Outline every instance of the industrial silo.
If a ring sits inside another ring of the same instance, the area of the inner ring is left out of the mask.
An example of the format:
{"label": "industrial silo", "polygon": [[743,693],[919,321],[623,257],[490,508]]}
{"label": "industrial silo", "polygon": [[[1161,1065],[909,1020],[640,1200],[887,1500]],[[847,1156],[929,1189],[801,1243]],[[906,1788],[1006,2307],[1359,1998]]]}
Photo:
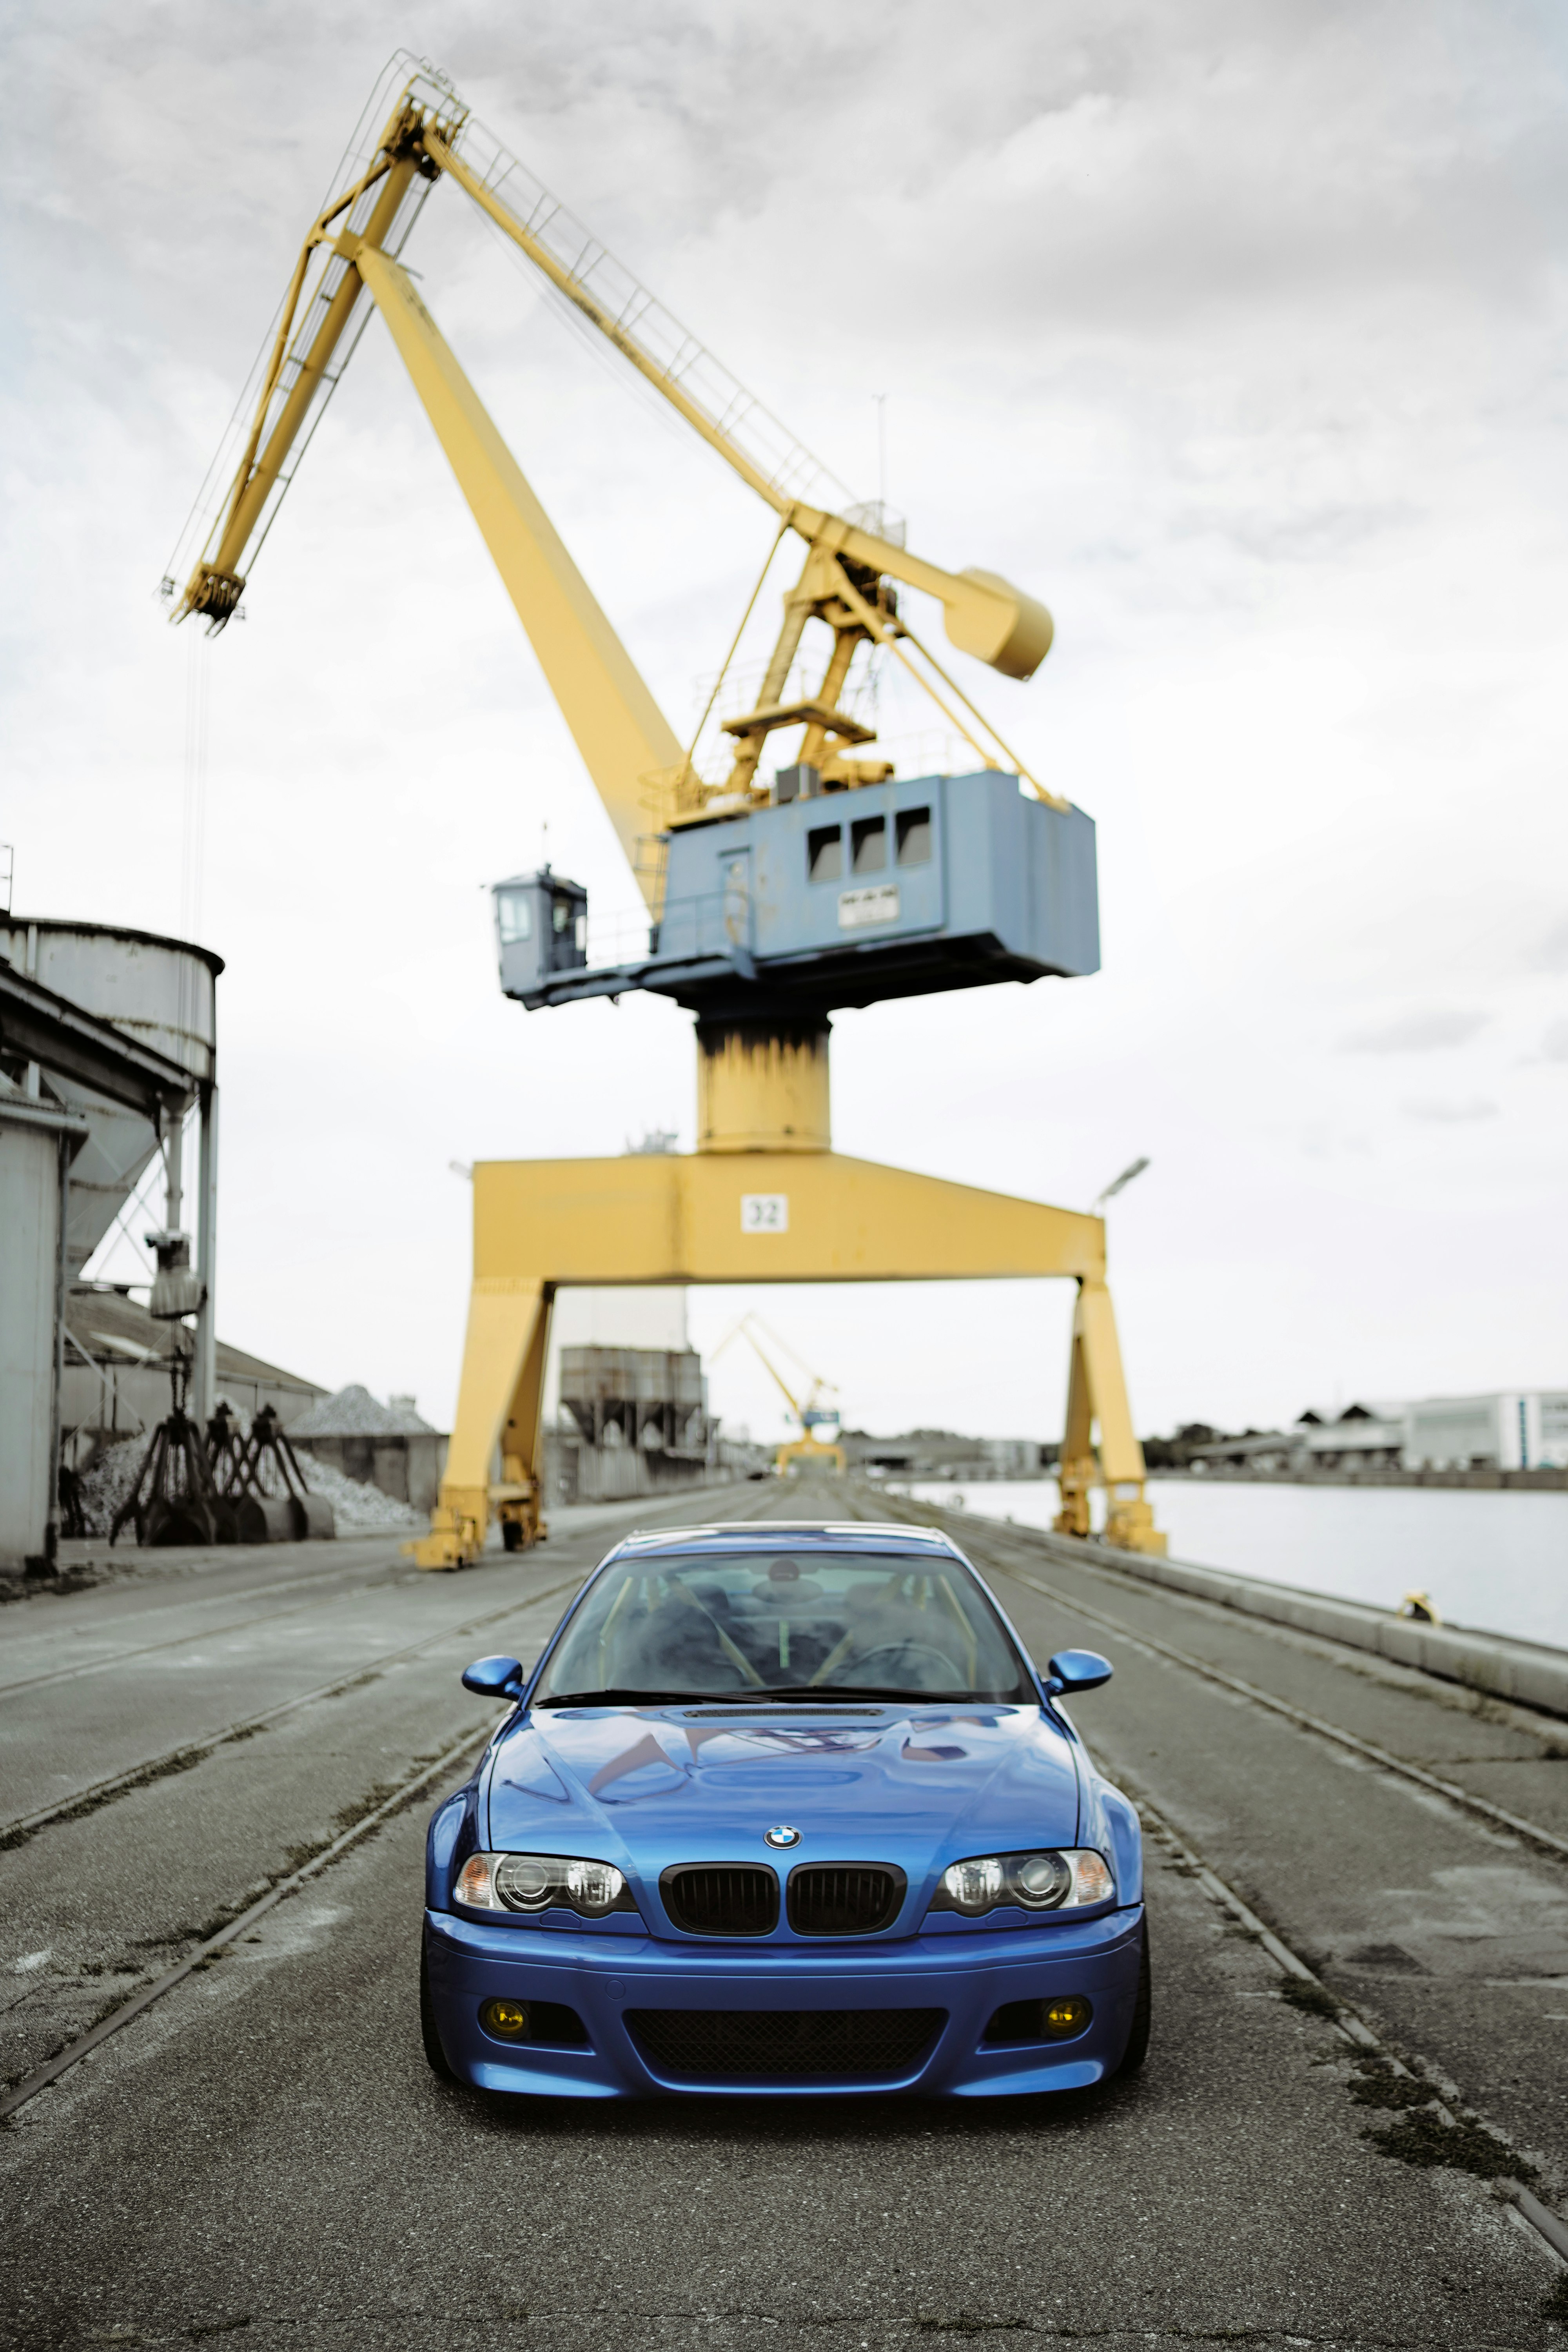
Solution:
{"label": "industrial silo", "polygon": [[[223,960],[195,944],[107,925],[0,915],[0,1559],[52,1555],[62,1299],[161,1149],[167,1167],[164,1230],[160,1235],[153,1311],[196,1317],[191,1404],[203,1414],[212,1403],[216,1202],[216,982]],[[183,1149],[184,1118],[194,1105],[201,1110],[193,1219]],[[195,1225],[195,1265],[184,1226]]]}

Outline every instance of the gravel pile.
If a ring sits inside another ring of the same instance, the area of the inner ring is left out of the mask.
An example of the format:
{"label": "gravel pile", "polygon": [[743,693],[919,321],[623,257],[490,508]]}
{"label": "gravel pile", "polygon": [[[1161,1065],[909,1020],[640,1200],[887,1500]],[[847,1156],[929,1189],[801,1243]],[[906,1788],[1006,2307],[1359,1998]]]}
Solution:
{"label": "gravel pile", "polygon": [[[308,1489],[330,1501],[339,1534],[425,1530],[426,1516],[373,1486],[355,1480],[302,1451],[299,1459]],[[115,1512],[132,1493],[151,1441],[147,1434],[123,1441],[100,1452],[81,1476],[81,1503],[89,1535],[108,1537]],[[264,1464],[259,1483],[265,1492],[280,1492],[280,1481],[273,1465]],[[121,1539],[132,1536],[129,1526]]]}
{"label": "gravel pile", "polygon": [[122,1441],[100,1452],[81,1476],[80,1488],[81,1504],[89,1534],[107,1538],[115,1512],[132,1492],[150,1443],[149,1436],[143,1435]]}
{"label": "gravel pile", "polygon": [[332,1396],[322,1400],[288,1425],[288,1435],[297,1443],[315,1437],[385,1436],[431,1434],[431,1426],[418,1413],[411,1398],[394,1397],[384,1405],[361,1384],[351,1384]]}
{"label": "gravel pile", "polygon": [[393,1531],[425,1531],[428,1525],[427,1516],[370,1484],[354,1480],[332,1465],[321,1462],[301,1447],[299,1458],[310,1490],[327,1498],[332,1506],[339,1533]]}

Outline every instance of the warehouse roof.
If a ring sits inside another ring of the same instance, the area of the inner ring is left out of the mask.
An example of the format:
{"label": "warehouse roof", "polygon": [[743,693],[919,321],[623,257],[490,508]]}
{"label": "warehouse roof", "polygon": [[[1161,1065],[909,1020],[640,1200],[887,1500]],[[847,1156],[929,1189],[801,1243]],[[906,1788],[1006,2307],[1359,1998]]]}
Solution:
{"label": "warehouse roof", "polygon": [[[68,1335],[92,1359],[99,1362],[166,1364],[171,1352],[171,1332],[177,1327],[153,1318],[144,1304],[132,1297],[125,1286],[89,1282],[73,1286],[66,1299],[65,1320]],[[258,1381],[266,1386],[297,1391],[303,1404],[326,1395],[321,1386],[232,1347],[219,1339],[216,1344],[216,1370],[219,1383],[228,1377]]]}

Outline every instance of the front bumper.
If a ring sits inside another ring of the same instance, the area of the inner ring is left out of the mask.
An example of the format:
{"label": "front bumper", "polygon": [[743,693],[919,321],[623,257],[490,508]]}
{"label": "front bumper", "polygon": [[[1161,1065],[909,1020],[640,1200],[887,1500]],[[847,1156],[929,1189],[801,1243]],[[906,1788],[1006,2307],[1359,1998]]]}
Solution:
{"label": "front bumper", "polygon": [[[1140,1905],[1080,1922],[1059,1920],[1026,1931],[968,1931],[842,1949],[675,1944],[665,1939],[496,1925],[427,1910],[425,1935],[431,1995],[443,2047],[458,2079],[487,2091],[603,2098],[669,2095],[811,2096],[876,2093],[983,2096],[1088,2088],[1113,2074],[1125,2050],[1136,2000],[1143,1915]],[[824,2075],[703,2074],[658,2071],[626,2025],[626,2012],[639,2011],[942,2011],[945,2021],[916,2062],[904,2072]],[[983,2042],[994,2012],[1010,2002],[1085,1994],[1094,2008],[1089,2028],[1070,2042]],[[575,2012],[586,2032],[587,2047],[501,2042],[479,2024],[480,2002],[495,1997],[562,2005]]]}

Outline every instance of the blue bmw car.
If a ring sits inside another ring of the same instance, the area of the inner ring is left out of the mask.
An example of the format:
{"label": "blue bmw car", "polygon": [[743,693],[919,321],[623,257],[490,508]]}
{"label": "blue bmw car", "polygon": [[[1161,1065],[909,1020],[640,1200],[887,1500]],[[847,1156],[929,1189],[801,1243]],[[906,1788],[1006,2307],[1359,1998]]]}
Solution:
{"label": "blue bmw car", "polygon": [[428,1834],[420,1998],[425,2051],[436,2070],[487,2092],[582,2097],[893,2093],[985,2096],[1087,2089],[1142,2063],[1152,2000],[1138,1818],[1130,1801],[1098,1773],[1059,1701],[1107,1681],[1111,1666],[1090,1652],[1063,1651],[1042,1677],[972,1565],[941,1531],[923,1528],[763,1523],[634,1535],[613,1549],[578,1595],[529,1676],[513,1658],[482,1659],[462,1677],[471,1691],[514,1701],[469,1783],[437,1810]]}

